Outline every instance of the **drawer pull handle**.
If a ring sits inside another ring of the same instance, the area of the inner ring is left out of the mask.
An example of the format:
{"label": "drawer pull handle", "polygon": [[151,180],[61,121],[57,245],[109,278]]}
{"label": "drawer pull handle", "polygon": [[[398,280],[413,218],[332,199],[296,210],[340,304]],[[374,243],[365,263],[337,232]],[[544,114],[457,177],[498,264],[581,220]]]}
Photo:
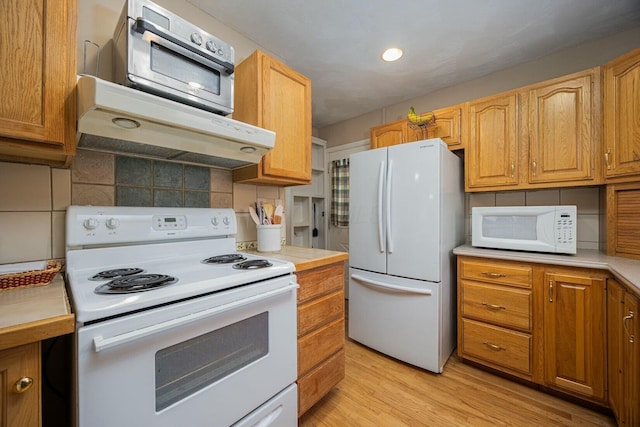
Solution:
{"label": "drawer pull handle", "polygon": [[14,388],[17,393],[23,393],[30,389],[32,387],[34,380],[30,377],[22,377],[14,384]]}
{"label": "drawer pull handle", "polygon": [[633,319],[635,314],[632,310],[630,310],[628,315],[623,318],[623,327],[625,332],[629,337],[629,342],[634,344],[635,340],[635,335],[630,333],[629,329],[627,327],[627,321],[629,321]]}
{"label": "drawer pull handle", "polygon": [[487,271],[480,273],[484,276],[494,278],[502,278],[506,277],[506,274],[501,273],[489,272],[485,272]]}
{"label": "drawer pull handle", "polygon": [[499,310],[502,309],[506,310],[506,306],[491,304],[490,304],[486,302],[482,302],[481,304],[489,309],[495,310]]}
{"label": "drawer pull handle", "polygon": [[503,346],[495,344],[494,344],[484,341],[483,344],[494,350],[498,351],[503,350],[507,350],[507,348]]}

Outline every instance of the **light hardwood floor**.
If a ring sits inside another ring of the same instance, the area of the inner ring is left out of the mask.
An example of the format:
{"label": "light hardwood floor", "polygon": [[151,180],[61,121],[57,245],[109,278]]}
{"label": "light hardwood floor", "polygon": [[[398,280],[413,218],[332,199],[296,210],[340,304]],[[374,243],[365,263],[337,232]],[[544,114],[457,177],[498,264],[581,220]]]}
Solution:
{"label": "light hardwood floor", "polygon": [[386,426],[391,427],[414,426],[616,426],[613,418],[489,373],[461,362],[454,354],[447,363],[443,374],[434,374],[395,360],[347,339],[346,348],[346,375],[344,380],[300,419],[300,426],[340,427],[345,426]]}

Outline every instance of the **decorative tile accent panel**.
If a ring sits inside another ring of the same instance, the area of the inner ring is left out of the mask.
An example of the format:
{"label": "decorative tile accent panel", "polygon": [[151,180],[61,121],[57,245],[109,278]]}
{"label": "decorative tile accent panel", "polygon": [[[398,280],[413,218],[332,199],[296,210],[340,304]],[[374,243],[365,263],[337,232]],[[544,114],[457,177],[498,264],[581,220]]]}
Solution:
{"label": "decorative tile accent panel", "polygon": [[211,174],[209,168],[185,164],[154,160],[121,156],[116,156],[116,167],[115,174],[116,178],[115,205],[121,206],[189,207],[195,207],[206,208],[211,206],[210,202]]}
{"label": "decorative tile accent panel", "polygon": [[73,205],[115,206],[115,188],[114,186],[73,183],[71,187],[71,201]]}
{"label": "decorative tile accent panel", "polygon": [[73,183],[112,185],[114,184],[115,174],[115,155],[111,153],[104,153],[78,149],[74,158],[71,171]]}

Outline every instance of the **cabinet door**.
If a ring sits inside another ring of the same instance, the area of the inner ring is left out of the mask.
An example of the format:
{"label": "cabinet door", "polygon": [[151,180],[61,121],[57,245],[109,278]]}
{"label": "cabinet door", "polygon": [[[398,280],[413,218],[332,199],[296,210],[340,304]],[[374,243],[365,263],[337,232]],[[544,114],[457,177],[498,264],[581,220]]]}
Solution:
{"label": "cabinet door", "polygon": [[311,136],[311,81],[306,77],[260,51],[256,51],[237,66],[235,70],[234,103],[233,118],[254,125],[275,131],[276,139],[274,148],[264,155],[259,164],[233,170],[233,180],[237,182],[246,182],[286,186],[291,185],[310,184],[312,175],[311,166],[311,153],[312,149]]}
{"label": "cabinet door", "polygon": [[599,68],[582,73],[575,74],[564,80],[554,80],[550,83],[528,89],[529,129],[529,169],[528,177],[529,183],[538,183],[594,180],[596,176],[595,164],[595,154],[599,140],[594,117],[595,110],[599,108]]}
{"label": "cabinet door", "polygon": [[619,283],[614,280],[610,279],[607,282],[607,332],[608,362],[609,404],[620,424],[624,423],[624,391],[623,348],[624,342],[622,320],[624,316],[624,301],[625,291]]}
{"label": "cabinet door", "polygon": [[409,131],[407,120],[399,120],[387,124],[371,128],[370,145],[371,149],[386,147],[413,141],[416,139],[410,139],[408,135]]}
{"label": "cabinet door", "polygon": [[0,352],[0,383],[2,387],[0,391],[0,426],[5,427],[19,426],[24,427],[36,427],[41,425],[40,396],[40,344],[38,342],[4,350]]}
{"label": "cabinet door", "polygon": [[468,137],[466,141],[467,158],[465,163],[466,171],[466,190],[487,187],[506,187],[518,185],[518,106],[516,93],[511,93],[477,101],[471,102],[468,107]]}
{"label": "cabinet door", "polygon": [[267,175],[309,181],[311,176],[311,89],[309,80],[305,77],[272,58],[265,56],[263,67],[263,105],[264,127],[276,131],[276,146],[264,156],[262,161],[263,173]]}
{"label": "cabinet door", "polygon": [[545,273],[543,284],[546,288],[546,302],[544,308],[544,331],[545,383],[571,393],[597,400],[604,400],[605,380],[605,305],[604,280],[581,272],[577,271],[568,273]]}
{"label": "cabinet door", "polygon": [[74,93],[76,69],[76,4],[74,0],[5,0],[0,9],[0,39],[6,41],[0,44],[0,67],[3,73],[0,89],[0,154],[4,158],[20,160],[25,158],[44,159],[53,162],[68,162],[67,155],[73,154],[75,145],[75,98]]}
{"label": "cabinet door", "polygon": [[453,150],[463,148],[460,129],[461,123],[461,114],[462,106],[454,106],[451,107],[440,109],[433,112],[436,117],[436,126],[432,128],[428,128],[428,138],[441,138],[448,146],[450,150]]}
{"label": "cabinet door", "polygon": [[625,296],[625,312],[623,318],[623,328],[624,332],[623,339],[624,344],[623,349],[625,357],[624,363],[625,373],[624,377],[626,382],[624,389],[626,412],[626,425],[631,426],[636,426],[640,425],[640,317],[639,313],[640,305],[640,300],[628,292]]}
{"label": "cabinet door", "polygon": [[606,178],[621,177],[625,176],[630,177],[640,175],[640,49],[637,49],[610,62],[604,66],[604,135],[606,168],[605,173]]}

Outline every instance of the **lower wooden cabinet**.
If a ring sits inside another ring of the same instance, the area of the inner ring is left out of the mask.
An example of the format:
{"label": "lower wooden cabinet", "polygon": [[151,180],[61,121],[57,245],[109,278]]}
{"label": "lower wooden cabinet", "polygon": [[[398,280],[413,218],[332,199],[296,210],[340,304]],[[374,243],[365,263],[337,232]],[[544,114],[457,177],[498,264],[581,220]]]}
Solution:
{"label": "lower wooden cabinet", "polygon": [[640,305],[640,298],[627,291],[617,280],[609,279],[607,285],[608,362],[609,396],[609,403],[620,426],[635,426],[640,425],[640,318],[638,312]]}
{"label": "lower wooden cabinet", "polygon": [[458,353],[460,357],[471,360],[528,380],[533,381],[533,300],[532,295],[533,267],[524,263],[499,261],[460,257],[458,261],[458,300],[459,304]]}
{"label": "lower wooden cabinet", "polygon": [[0,391],[0,425],[5,426],[36,427],[41,425],[41,384],[40,341],[0,351],[0,383],[2,387]]}
{"label": "lower wooden cabinet", "polygon": [[541,289],[544,296],[544,380],[546,385],[581,396],[600,401],[606,401],[605,390],[606,378],[605,374],[606,350],[606,309],[605,274],[577,269],[560,269],[546,267]]}
{"label": "lower wooden cabinet", "polygon": [[606,404],[606,314],[605,273],[595,270],[461,256],[458,261],[458,353],[460,357],[556,390],[601,404]]}
{"label": "lower wooden cabinet", "polygon": [[302,415],[344,378],[345,372],[345,357],[344,353],[345,333],[344,298],[344,262],[340,262],[296,273],[299,287],[298,295],[298,415]]}

